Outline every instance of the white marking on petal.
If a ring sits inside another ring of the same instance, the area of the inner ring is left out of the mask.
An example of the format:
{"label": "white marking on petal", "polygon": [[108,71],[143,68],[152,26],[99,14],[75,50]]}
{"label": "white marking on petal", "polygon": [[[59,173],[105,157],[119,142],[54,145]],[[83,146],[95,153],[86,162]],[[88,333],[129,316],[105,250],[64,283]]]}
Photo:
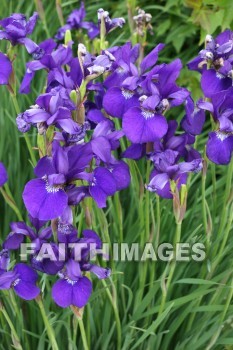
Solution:
{"label": "white marking on petal", "polygon": [[20,281],[20,279],[19,278],[15,280],[12,284],[13,287],[17,286]]}
{"label": "white marking on petal", "polygon": [[224,75],[220,74],[222,73],[217,72],[216,75],[217,78],[220,79],[224,78]]}
{"label": "white marking on petal", "polygon": [[72,280],[68,278],[66,278],[67,283],[72,285],[72,286],[76,284],[78,282],[73,280]]}
{"label": "white marking on petal", "polygon": [[149,119],[153,117],[154,117],[154,112],[150,110],[144,109],[142,109],[142,114],[145,119]]}
{"label": "white marking on petal", "polygon": [[215,133],[217,134],[216,135],[219,140],[223,141],[227,138],[228,138],[229,135],[225,133],[219,131]]}
{"label": "white marking on petal", "polygon": [[123,89],[122,90],[122,94],[126,100],[132,98],[132,97],[134,94],[131,90]]}

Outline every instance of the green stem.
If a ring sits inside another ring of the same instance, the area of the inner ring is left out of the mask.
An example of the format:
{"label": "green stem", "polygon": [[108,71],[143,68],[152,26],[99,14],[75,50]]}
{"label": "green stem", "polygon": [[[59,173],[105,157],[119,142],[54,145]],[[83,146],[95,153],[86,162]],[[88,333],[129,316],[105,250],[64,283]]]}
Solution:
{"label": "green stem", "polygon": [[85,329],[83,322],[84,321],[80,318],[78,318],[78,322],[81,334],[83,345],[84,350],[89,350],[87,339]]}
{"label": "green stem", "polygon": [[[158,315],[160,315],[163,313],[166,301],[169,288],[173,277],[176,265],[176,257],[175,259],[172,263],[168,276],[166,285],[162,295],[162,298],[160,306]],[[181,234],[182,222],[177,222],[176,225],[176,231],[174,241],[174,248],[176,245],[180,240]]]}
{"label": "green stem", "polygon": [[0,306],[0,311],[4,316],[11,330],[11,334],[13,343],[14,344],[14,348],[18,350],[23,350],[23,349],[21,345],[20,340],[18,336],[14,326],[5,308],[1,305]]}
{"label": "green stem", "polygon": [[222,212],[220,224],[219,233],[217,233],[221,236],[222,233],[226,222],[227,217],[227,213],[228,201],[230,194],[231,189],[231,185],[233,170],[233,157],[232,157],[228,170],[226,182],[226,186],[224,196],[224,203],[222,208]]}
{"label": "green stem", "polygon": [[208,228],[207,216],[206,207],[206,193],[205,189],[206,185],[206,174],[204,173],[202,173],[202,212],[204,228],[206,237],[207,237],[208,247],[209,245]]}
{"label": "green stem", "polygon": [[[116,322],[117,334],[117,350],[121,350],[121,321],[120,321],[118,309],[116,300],[115,296],[112,296],[105,280],[102,280],[102,282],[105,288],[106,288],[106,292],[111,304],[113,308],[114,313]],[[114,289],[114,286],[112,282],[113,287]]]}
{"label": "green stem", "polygon": [[41,298],[41,296],[40,296],[36,298],[36,301],[40,309],[41,314],[45,325],[50,342],[53,350],[59,350],[59,348],[57,344],[54,332],[52,327],[47,317],[43,302]]}
{"label": "green stem", "polygon": [[156,248],[158,247],[160,239],[160,233],[161,219],[161,215],[160,202],[160,198],[157,194],[156,197],[156,220],[157,218],[156,223],[157,227],[156,228]]}

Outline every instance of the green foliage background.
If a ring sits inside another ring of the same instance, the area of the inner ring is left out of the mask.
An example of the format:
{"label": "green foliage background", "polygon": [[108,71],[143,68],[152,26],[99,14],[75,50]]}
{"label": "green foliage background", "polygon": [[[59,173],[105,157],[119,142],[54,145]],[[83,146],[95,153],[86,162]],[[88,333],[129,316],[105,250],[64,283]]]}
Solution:
{"label": "green foliage background", "polygon": [[[206,181],[206,189],[203,193],[201,173],[190,178],[188,189],[188,203],[186,215],[182,226],[181,241],[191,243],[200,242],[206,243],[206,235],[203,227],[202,210],[206,204],[208,216],[208,231],[210,242],[207,259],[202,263],[177,263],[170,287],[166,290],[167,276],[171,268],[171,264],[156,262],[135,263],[131,262],[110,262],[113,270],[112,278],[104,283],[94,280],[94,292],[89,303],[84,312],[84,323],[90,349],[144,349],[173,349],[180,350],[193,349],[233,349],[232,256],[233,241],[232,236],[232,193],[226,198],[225,192],[226,184],[231,185],[231,173],[228,167],[209,165]],[[207,33],[214,34],[232,26],[233,17],[233,2],[229,0],[175,0],[155,1],[141,0],[136,4],[152,15],[153,35],[148,35],[148,51],[161,41],[167,44],[159,60],[168,62],[177,57],[181,58],[184,68],[179,83],[191,90],[195,99],[201,97],[198,74],[187,70],[184,65],[199,52]],[[132,163],[131,168],[133,177],[131,187],[108,201],[108,208],[103,211],[94,207],[94,228],[100,235],[104,241],[129,242],[173,242],[175,231],[175,221],[172,209],[172,202],[167,200],[158,201],[153,194],[145,193],[143,188],[146,178],[146,162],[142,161],[137,164]],[[16,201],[26,220],[26,216],[21,197],[24,185],[33,175],[33,171],[22,135],[17,131],[15,124],[15,110],[3,85],[0,89],[0,159],[7,165],[9,174],[9,185]],[[4,305],[23,345],[23,349],[49,349],[51,345],[48,340],[44,325],[37,305],[34,301],[27,303],[17,299],[13,307],[10,295],[1,291],[0,300]],[[63,310],[56,307],[50,297],[51,281],[44,277],[41,284],[47,315],[55,333],[60,349],[83,349],[80,330],[71,310]],[[55,0],[43,1],[47,29],[40,20],[33,35],[33,39],[38,42],[46,39],[46,29],[52,37],[60,25],[56,10]],[[112,17],[127,17],[127,7],[124,1],[91,1],[86,1],[87,19],[92,20],[96,17],[96,10],[101,7],[109,11]],[[29,16],[36,8],[36,3],[30,0],[1,0],[0,13],[1,19],[13,12],[22,12]],[[0,200],[0,243],[9,232],[9,222],[18,220],[9,207]],[[19,103],[22,111],[32,104],[38,92],[43,90],[44,81],[39,73],[33,84],[33,93],[20,96]],[[0,349],[4,350],[13,348],[10,328],[0,311]],[[17,80],[21,80],[24,73],[25,62],[30,58],[21,48],[16,63]],[[109,41],[115,45],[123,43],[130,37],[127,27],[124,31],[118,30],[111,34]],[[68,1],[62,0],[62,9],[65,19],[73,8],[80,6],[78,1]],[[209,126],[207,122],[204,133],[198,139],[198,149],[203,152]],[[81,208],[76,219],[79,228],[84,227],[83,214]],[[178,120],[182,118],[184,111],[178,108],[171,116]],[[166,294],[166,302],[161,314],[158,314],[163,294]],[[223,217],[225,220],[223,230],[218,230]],[[30,134],[33,144],[36,144],[36,135]],[[6,44],[2,42],[0,48],[4,50]]]}

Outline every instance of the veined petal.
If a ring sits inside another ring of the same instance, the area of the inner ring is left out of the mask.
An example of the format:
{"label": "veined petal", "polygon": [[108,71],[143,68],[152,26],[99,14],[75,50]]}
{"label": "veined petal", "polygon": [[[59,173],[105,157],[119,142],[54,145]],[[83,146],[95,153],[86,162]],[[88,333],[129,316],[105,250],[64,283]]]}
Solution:
{"label": "veined petal", "polygon": [[90,280],[86,277],[81,277],[73,286],[72,301],[72,305],[81,308],[86,305],[91,295],[92,291],[92,284]]}
{"label": "veined petal", "polygon": [[155,114],[151,111],[147,110],[143,110],[137,107],[133,107],[124,114],[123,119],[123,129],[126,135],[131,142],[136,143],[140,143],[153,142],[158,138],[162,138],[166,134],[168,127],[166,120],[163,116]]}
{"label": "veined petal", "polygon": [[12,71],[12,64],[8,57],[2,53],[0,51],[0,68],[1,66],[0,73],[0,85],[7,85],[9,81],[10,76]]}
{"label": "veined petal", "polygon": [[207,143],[207,155],[209,159],[213,162],[217,164],[223,165],[229,163],[231,159],[233,148],[233,135],[228,135],[228,134],[217,131],[218,132],[213,132],[209,134],[209,139]]}
{"label": "veined petal", "polygon": [[70,307],[68,306],[72,305],[72,291],[73,287],[71,283],[69,284],[66,280],[62,279],[64,280],[59,280],[53,285],[52,290],[52,297],[57,305],[63,308]]}
{"label": "veined petal", "polygon": [[31,216],[37,218],[41,220],[49,220],[54,219],[61,216],[68,203],[68,196],[60,186],[50,186],[45,180],[41,179],[35,179],[28,182],[25,187],[23,194],[24,203],[27,209]]}

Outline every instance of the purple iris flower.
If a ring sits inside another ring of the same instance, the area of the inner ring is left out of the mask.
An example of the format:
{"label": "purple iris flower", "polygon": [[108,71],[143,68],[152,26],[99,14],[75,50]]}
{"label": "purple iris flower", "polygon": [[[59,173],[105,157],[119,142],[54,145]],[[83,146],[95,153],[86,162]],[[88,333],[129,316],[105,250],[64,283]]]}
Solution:
{"label": "purple iris flower", "polygon": [[156,192],[160,196],[164,198],[172,198],[172,194],[170,184],[171,180],[175,181],[178,189],[182,186],[181,185],[186,183],[187,179],[187,174],[190,172],[199,172],[202,168],[202,158],[196,159],[189,162],[182,162],[178,163],[176,159],[179,159],[179,153],[175,151],[169,149],[163,152],[155,152],[151,158],[153,161],[154,166],[154,170],[152,171],[149,184],[145,187],[152,192]]}
{"label": "purple iris flower", "polygon": [[8,85],[11,73],[12,73],[12,66],[11,62],[7,56],[0,52],[0,64],[1,68],[0,75],[0,85]]}
{"label": "purple iris flower", "polygon": [[102,243],[99,237],[94,231],[90,230],[83,230],[83,237],[79,239],[79,243],[84,243],[88,246],[84,249],[82,249],[81,256],[81,261],[78,262],[71,258],[67,262],[65,268],[58,273],[60,279],[54,285],[52,289],[52,296],[55,302],[61,307],[65,308],[73,305],[80,308],[86,305],[91,295],[92,289],[92,283],[84,274],[89,271],[94,273],[99,279],[104,279],[109,277],[111,270],[107,268],[103,268],[91,263],[90,260],[91,247],[90,244],[95,244],[97,250],[102,247]]}
{"label": "purple iris flower", "polygon": [[208,139],[206,152],[209,159],[213,162],[217,164],[223,165],[229,163],[231,159],[233,148],[233,107],[232,98],[233,88],[218,93],[212,96],[212,102],[199,101],[199,107],[205,110],[208,110],[212,115],[216,124],[216,130],[210,133]]}
{"label": "purple iris flower", "polygon": [[141,104],[141,107],[134,107],[129,109],[123,116],[123,122],[122,124],[123,130],[130,141],[134,143],[138,143],[153,142],[158,138],[162,138],[166,133],[168,128],[167,123],[165,117],[156,111],[156,107],[160,104],[160,100],[157,95],[146,98]]}
{"label": "purple iris flower", "polygon": [[19,44],[24,45],[29,54],[33,54],[32,55],[34,59],[39,59],[43,56],[44,52],[42,48],[41,48],[29,38],[27,38],[27,35],[30,35],[33,31],[36,24],[39,15],[35,12],[32,17],[31,16],[27,22],[25,15],[16,13],[7,18],[0,20],[0,26],[4,29],[0,31],[0,40],[4,39],[10,41],[13,46]]}
{"label": "purple iris flower", "polygon": [[6,170],[5,167],[1,161],[0,163],[0,187],[2,187],[8,180],[8,175]]}
{"label": "purple iris flower", "polygon": [[140,106],[139,97],[138,92],[137,94],[138,80],[139,80],[137,76],[132,76],[134,77],[129,77],[125,79],[122,83],[121,87],[113,87],[108,90],[104,96],[103,102],[103,106],[106,112],[110,115],[117,118],[122,118],[125,112],[127,112],[131,107],[135,107]]}
{"label": "purple iris flower", "polygon": [[53,141],[53,148],[52,157],[44,157],[40,159],[34,170],[36,175],[39,178],[29,181],[26,185],[23,194],[23,199],[26,207],[31,216],[40,220],[50,220],[58,217],[62,215],[68,204],[68,196],[66,192],[66,186],[73,181],[82,178],[80,174],[82,173],[89,164],[92,158],[92,151],[89,144],[83,145],[77,145],[67,150],[61,147],[57,141]]}
{"label": "purple iris flower", "polygon": [[10,258],[9,253],[7,249],[2,249],[4,250],[0,251],[0,275],[5,272],[6,272],[10,262]]}
{"label": "purple iris flower", "polygon": [[108,33],[112,31],[113,30],[118,27],[122,28],[125,23],[125,22],[124,18],[116,18],[112,19],[109,17],[109,13],[101,8],[102,9],[97,10],[99,29],[102,21],[105,23],[106,32]]}
{"label": "purple iris flower", "polygon": [[80,308],[86,305],[89,299],[92,292],[92,283],[87,277],[83,276],[80,268],[79,263],[71,260],[66,264],[66,270],[58,275],[62,278],[56,282],[53,286],[52,291],[52,296],[57,305],[63,308],[69,307],[69,306],[73,305]]}
{"label": "purple iris flower", "polygon": [[44,222],[41,222],[40,228],[36,230],[37,231],[34,230],[23,222],[14,222],[10,224],[11,229],[10,233],[5,240],[3,244],[4,249],[13,250],[19,249],[21,243],[25,242],[25,237],[28,237],[32,243],[35,243],[37,247],[37,251],[39,249],[40,245],[52,236],[52,230],[50,227],[42,229],[41,228],[44,224]]}
{"label": "purple iris flower", "polygon": [[112,64],[112,70],[111,68],[112,73],[106,78],[104,82],[104,86],[108,88],[118,86],[116,87],[121,87],[121,85],[126,78],[133,75],[137,75],[138,73],[135,63],[139,56],[139,45],[132,46],[131,42],[128,42],[122,46],[109,49],[109,52],[114,56],[115,60]]}
{"label": "purple iris flower", "polygon": [[72,120],[71,110],[75,108],[74,104],[70,101],[69,96],[63,89],[58,90],[54,89],[50,93],[46,93],[38,97],[36,101],[36,105],[27,110],[23,113],[18,115],[16,120],[18,128],[21,132],[26,132],[30,129],[31,125],[36,125],[43,128],[47,129],[50,125],[54,125],[68,133],[73,134],[77,133],[79,130],[79,125]]}
{"label": "purple iris flower", "polygon": [[217,36],[215,39],[209,35],[207,35],[206,40],[206,48],[200,51],[199,56],[197,57],[188,64],[189,69],[198,71],[202,73],[201,84],[202,89],[206,97],[212,97],[212,95],[216,93],[227,89],[232,86],[232,66],[233,62],[232,58],[233,48],[233,32],[227,29],[226,31]]}
{"label": "purple iris flower", "polygon": [[168,126],[168,130],[163,139],[157,139],[154,143],[154,148],[153,152],[149,153],[148,157],[153,163],[154,168],[151,174],[149,183],[146,187],[150,192],[155,192],[160,196],[164,198],[172,198],[172,195],[170,183],[171,180],[176,182],[177,189],[181,188],[181,185],[186,183],[188,173],[193,172],[199,172],[202,168],[202,162],[201,155],[190,146],[195,142],[195,137],[185,133],[179,135],[175,135],[176,130],[178,125],[176,121],[169,121]]}
{"label": "purple iris flower", "polygon": [[84,19],[86,17],[86,13],[83,1],[79,9],[77,9],[73,10],[68,17],[65,25],[60,28],[59,29],[55,36],[55,39],[59,40],[63,40],[66,32],[68,30],[78,29],[82,28],[87,30],[88,35],[90,39],[94,39],[99,33],[99,32],[98,26],[91,22],[85,22]]}
{"label": "purple iris flower", "polygon": [[31,61],[26,64],[26,72],[20,86],[20,93],[24,93],[26,94],[30,92],[30,86],[31,82],[35,75],[36,71],[43,69],[49,71],[53,69],[62,65],[66,64],[71,61],[72,57],[72,50],[70,46],[66,46],[61,45],[55,50],[57,44],[52,39],[48,39],[37,45],[44,50],[44,54],[42,58],[38,60]]}
{"label": "purple iris flower", "polygon": [[191,134],[193,135],[197,135],[201,134],[205,121],[205,113],[203,109],[198,108],[198,102],[196,106],[195,106],[194,102],[190,96],[188,96],[188,97],[185,104],[185,109],[186,113],[181,122],[181,126],[186,132]]}
{"label": "purple iris flower", "polygon": [[30,267],[24,264],[20,263],[15,265],[12,271],[6,271],[0,274],[0,289],[8,289],[12,288],[18,296],[26,300],[31,300],[36,298],[40,294],[40,289],[36,286],[36,282],[38,278],[37,273]]}

